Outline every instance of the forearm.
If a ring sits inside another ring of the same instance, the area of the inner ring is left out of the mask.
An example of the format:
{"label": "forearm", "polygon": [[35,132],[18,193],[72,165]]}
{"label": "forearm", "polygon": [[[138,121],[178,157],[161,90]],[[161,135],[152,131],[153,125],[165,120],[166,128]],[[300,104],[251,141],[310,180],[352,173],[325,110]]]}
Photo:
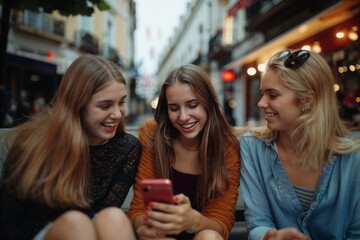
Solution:
{"label": "forearm", "polygon": [[198,217],[196,218],[198,222],[196,226],[196,232],[199,232],[206,229],[210,229],[215,231],[222,235],[223,235],[223,228],[220,223],[201,214],[197,212],[198,213]]}

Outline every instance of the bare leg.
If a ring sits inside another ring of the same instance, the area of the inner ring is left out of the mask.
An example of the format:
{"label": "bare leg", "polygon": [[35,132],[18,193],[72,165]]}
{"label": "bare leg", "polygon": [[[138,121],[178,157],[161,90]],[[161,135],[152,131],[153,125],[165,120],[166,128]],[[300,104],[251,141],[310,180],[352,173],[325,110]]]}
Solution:
{"label": "bare leg", "polygon": [[224,240],[224,238],[217,232],[213,230],[207,229],[206,229],[197,233],[193,239],[194,240]]}
{"label": "bare leg", "polygon": [[95,240],[97,239],[95,230],[93,224],[92,220],[86,215],[78,211],[68,211],[55,220],[46,233],[44,239],[47,240],[65,240],[69,239],[86,240]]}
{"label": "bare leg", "polygon": [[127,216],[121,209],[114,207],[110,207],[104,209],[97,214],[95,218],[95,228],[98,234],[99,239],[103,240],[108,239],[119,239],[135,240],[135,237],[131,223]]}

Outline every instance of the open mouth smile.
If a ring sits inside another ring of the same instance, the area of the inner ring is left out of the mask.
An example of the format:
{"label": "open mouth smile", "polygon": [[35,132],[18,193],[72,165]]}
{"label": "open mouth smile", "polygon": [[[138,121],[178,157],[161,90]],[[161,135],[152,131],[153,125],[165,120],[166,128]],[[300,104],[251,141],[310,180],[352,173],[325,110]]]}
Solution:
{"label": "open mouth smile", "polygon": [[265,117],[273,117],[277,115],[277,113],[265,113]]}
{"label": "open mouth smile", "polygon": [[189,129],[196,125],[197,122],[192,122],[194,123],[182,124],[180,126],[185,129]]}
{"label": "open mouth smile", "polygon": [[104,127],[111,128],[112,128],[116,126],[116,123],[104,123],[102,124]]}

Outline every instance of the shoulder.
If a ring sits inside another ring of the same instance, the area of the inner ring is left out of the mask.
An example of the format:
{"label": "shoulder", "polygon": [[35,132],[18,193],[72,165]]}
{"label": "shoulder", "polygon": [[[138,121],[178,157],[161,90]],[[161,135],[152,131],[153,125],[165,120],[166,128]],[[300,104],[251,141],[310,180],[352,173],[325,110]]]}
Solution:
{"label": "shoulder", "polygon": [[125,133],[117,135],[111,140],[110,139],[109,145],[116,146],[117,146],[116,148],[132,149],[135,148],[141,148],[141,145],[139,139],[133,135],[125,132]]}
{"label": "shoulder", "polygon": [[140,147],[141,149],[141,144],[138,138],[133,135],[128,133],[124,133],[124,136],[123,136],[125,143],[131,147]]}
{"label": "shoulder", "polygon": [[224,144],[226,145],[230,145],[237,144],[238,146],[239,141],[237,137],[235,136],[237,135],[225,133],[224,136]]}
{"label": "shoulder", "polygon": [[[352,152],[347,154],[340,155],[338,155],[342,157],[340,158],[347,161],[349,165],[357,166],[360,167],[360,149],[358,149]],[[358,169],[357,167],[356,169]]]}
{"label": "shoulder", "polygon": [[151,118],[147,120],[139,127],[139,136],[140,140],[141,140],[150,136],[154,136],[158,125],[154,118]]}
{"label": "shoulder", "polygon": [[253,143],[257,142],[260,143],[265,141],[261,139],[260,139],[254,135],[254,133],[250,131],[247,131],[243,133],[239,138],[240,144],[245,143],[253,142]]}
{"label": "shoulder", "polygon": [[250,132],[245,132],[239,140],[240,142],[240,150],[242,154],[253,152],[253,153],[262,154],[268,149],[270,149],[274,144],[274,140],[267,140],[257,137],[254,133]]}
{"label": "shoulder", "polygon": [[157,127],[157,123],[154,118],[150,118],[146,120],[139,128],[140,131],[149,130],[155,130]]}
{"label": "shoulder", "polygon": [[335,154],[334,159],[333,157],[334,162],[330,162],[331,165],[334,164],[334,170],[332,174],[337,174],[335,178],[336,179],[341,179],[338,181],[345,182],[346,187],[347,186],[353,186],[355,183],[358,187],[358,188],[360,192],[360,178],[357,176],[359,175],[358,171],[360,168],[360,151],[359,149],[350,153],[344,154]]}
{"label": "shoulder", "polygon": [[123,136],[124,139],[129,142],[135,143],[139,143],[139,142],[138,138],[133,135],[129,133],[127,133],[125,132]]}

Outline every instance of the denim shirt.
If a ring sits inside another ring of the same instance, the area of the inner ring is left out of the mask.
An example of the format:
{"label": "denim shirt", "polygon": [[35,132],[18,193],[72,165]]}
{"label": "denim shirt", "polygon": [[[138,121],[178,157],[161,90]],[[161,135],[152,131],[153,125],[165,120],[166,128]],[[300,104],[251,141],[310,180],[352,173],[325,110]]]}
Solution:
{"label": "denim shirt", "polygon": [[247,229],[249,233],[249,239],[260,240],[269,229],[277,229],[293,227],[299,230],[313,240],[336,239],[360,239],[360,150],[356,151],[350,154],[340,155],[334,155],[331,160],[325,165],[317,187],[314,199],[309,209],[305,211],[302,206],[279,158],[276,150],[274,141],[264,141],[248,135],[240,139],[241,155],[241,170],[240,185],[245,206],[245,217]]}

